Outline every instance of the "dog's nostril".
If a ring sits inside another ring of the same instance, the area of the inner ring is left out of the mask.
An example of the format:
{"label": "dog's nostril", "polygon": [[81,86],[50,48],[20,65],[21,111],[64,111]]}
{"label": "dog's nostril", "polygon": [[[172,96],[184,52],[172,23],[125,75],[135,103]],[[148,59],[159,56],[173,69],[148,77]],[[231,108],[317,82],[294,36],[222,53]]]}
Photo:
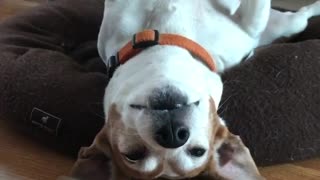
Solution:
{"label": "dog's nostril", "polygon": [[177,148],[183,145],[187,142],[188,139],[190,134],[188,128],[184,127],[180,127],[172,126],[170,123],[165,125],[158,130],[155,135],[155,139],[159,145],[160,145],[166,148]]}
{"label": "dog's nostril", "polygon": [[160,140],[161,138],[161,141],[168,141],[169,139],[169,135],[165,133],[162,132],[161,134],[161,132],[157,134],[157,136]]}
{"label": "dog's nostril", "polygon": [[170,146],[170,143],[171,145],[173,139],[172,134],[171,134],[169,129],[166,128],[168,127],[164,127],[160,129],[156,132],[155,137],[155,139],[160,145],[165,147]]}
{"label": "dog's nostril", "polygon": [[177,138],[178,139],[180,139],[178,140],[183,141],[189,138],[189,130],[187,128],[183,127],[179,128],[177,131],[177,136],[176,134]]}

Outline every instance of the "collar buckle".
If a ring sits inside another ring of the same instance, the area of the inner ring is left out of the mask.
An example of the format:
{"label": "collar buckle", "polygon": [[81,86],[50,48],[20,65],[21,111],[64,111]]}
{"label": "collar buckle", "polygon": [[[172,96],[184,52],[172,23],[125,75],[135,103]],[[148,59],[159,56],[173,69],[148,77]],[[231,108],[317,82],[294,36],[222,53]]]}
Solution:
{"label": "collar buckle", "polygon": [[132,43],[133,50],[134,49],[141,49],[156,45],[160,44],[159,43],[160,35],[158,31],[156,30],[145,30],[145,31],[137,33],[133,36]]}
{"label": "collar buckle", "polygon": [[119,57],[119,53],[116,53],[116,55],[111,56],[108,61],[107,68],[108,66],[108,73],[109,77],[113,77],[112,76],[117,68],[120,66]]}

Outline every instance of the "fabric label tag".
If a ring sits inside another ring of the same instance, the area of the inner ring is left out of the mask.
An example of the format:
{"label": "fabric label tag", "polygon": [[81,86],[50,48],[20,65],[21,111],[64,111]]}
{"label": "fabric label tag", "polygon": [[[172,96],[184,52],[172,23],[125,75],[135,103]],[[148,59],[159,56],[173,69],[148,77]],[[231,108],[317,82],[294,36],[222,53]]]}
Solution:
{"label": "fabric label tag", "polygon": [[49,134],[57,136],[58,135],[58,131],[60,127],[62,119],[59,118],[42,110],[38,108],[33,108],[30,118],[31,118],[31,122],[33,127],[40,129],[48,133]]}

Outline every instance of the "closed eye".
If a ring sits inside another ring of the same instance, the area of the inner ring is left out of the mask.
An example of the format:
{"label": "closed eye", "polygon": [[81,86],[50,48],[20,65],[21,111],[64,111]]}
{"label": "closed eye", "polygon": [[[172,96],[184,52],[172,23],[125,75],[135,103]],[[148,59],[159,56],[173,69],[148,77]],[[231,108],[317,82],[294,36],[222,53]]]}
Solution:
{"label": "closed eye", "polygon": [[130,104],[130,106],[131,108],[139,110],[146,109],[147,107],[142,105]]}
{"label": "closed eye", "polygon": [[147,154],[147,149],[145,148],[140,148],[135,150],[134,150],[127,153],[124,153],[123,155],[128,162],[133,164],[134,163],[135,163],[141,160],[145,159],[145,157],[146,157],[148,153]]}
{"label": "closed eye", "polygon": [[188,152],[191,156],[198,158],[203,156],[206,152],[207,151],[203,148],[199,147],[196,147],[189,149]]}

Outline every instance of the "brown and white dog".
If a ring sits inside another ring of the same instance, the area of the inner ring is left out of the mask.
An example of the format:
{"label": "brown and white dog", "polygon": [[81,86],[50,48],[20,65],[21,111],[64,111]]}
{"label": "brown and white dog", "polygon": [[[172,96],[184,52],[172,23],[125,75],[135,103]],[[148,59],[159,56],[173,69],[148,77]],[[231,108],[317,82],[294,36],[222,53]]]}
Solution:
{"label": "brown and white dog", "polygon": [[320,1],[305,7],[294,13],[288,12],[284,13],[271,9],[270,0],[117,0],[106,0],[104,17],[101,28],[98,46],[100,55],[109,67],[110,72],[114,74],[106,89],[104,105],[106,123],[91,146],[82,150],[79,155],[82,160],[77,166],[86,167],[82,162],[90,162],[92,167],[97,161],[95,168],[101,170],[88,179],[108,177],[108,165],[103,163],[99,158],[112,159],[112,180],[131,179],[185,179],[204,176],[208,179],[216,178],[245,180],[256,179],[262,179],[248,150],[243,144],[240,139],[229,132],[223,120],[219,118],[216,111],[220,102],[223,86],[218,73],[237,64],[257,47],[261,45],[270,43],[280,37],[293,35],[304,30],[310,17],[320,14]]}

